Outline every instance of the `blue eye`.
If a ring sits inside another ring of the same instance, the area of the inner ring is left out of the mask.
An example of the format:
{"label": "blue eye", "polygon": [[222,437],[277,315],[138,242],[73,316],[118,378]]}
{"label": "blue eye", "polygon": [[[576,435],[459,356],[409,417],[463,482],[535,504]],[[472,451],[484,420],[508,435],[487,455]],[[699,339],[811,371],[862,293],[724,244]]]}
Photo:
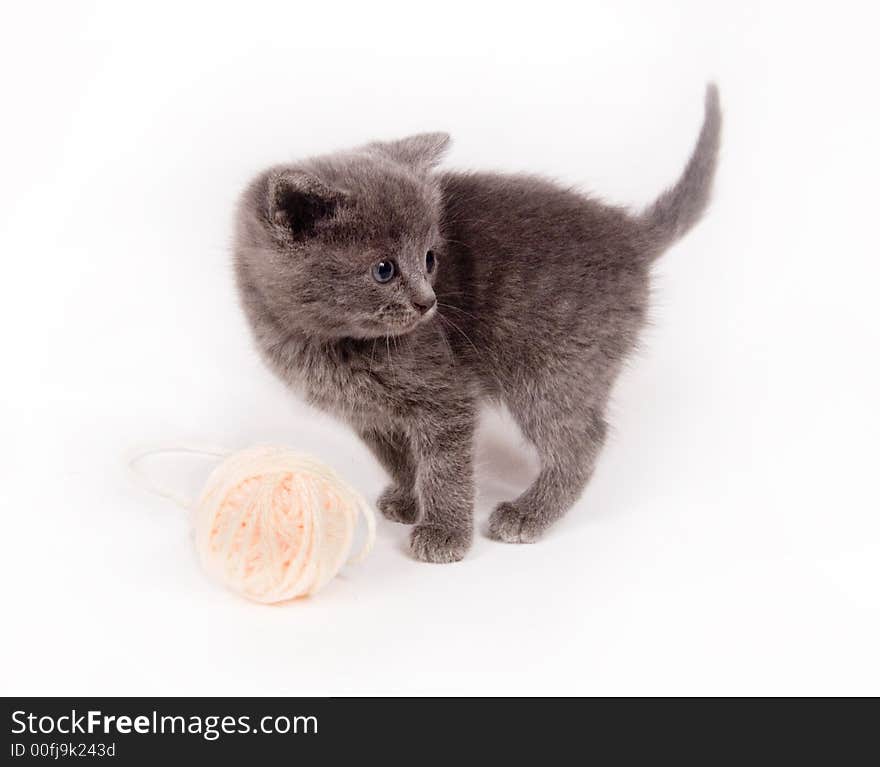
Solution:
{"label": "blue eye", "polygon": [[372,266],[372,274],[375,280],[380,283],[387,283],[396,275],[396,266],[394,262],[389,260],[383,260]]}
{"label": "blue eye", "polygon": [[433,273],[436,263],[435,253],[431,250],[428,250],[425,259],[426,269],[428,273]]}

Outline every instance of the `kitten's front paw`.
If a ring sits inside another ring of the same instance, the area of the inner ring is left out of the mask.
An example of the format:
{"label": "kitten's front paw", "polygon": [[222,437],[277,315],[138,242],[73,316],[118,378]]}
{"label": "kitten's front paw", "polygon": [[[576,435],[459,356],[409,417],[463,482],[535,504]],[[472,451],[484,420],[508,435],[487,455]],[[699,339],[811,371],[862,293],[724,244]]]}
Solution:
{"label": "kitten's front paw", "polygon": [[469,548],[472,536],[469,532],[445,528],[432,524],[417,525],[410,534],[410,549],[414,557],[421,561],[435,563],[449,563],[461,560]]}
{"label": "kitten's front paw", "polygon": [[419,518],[418,502],[412,493],[404,491],[395,485],[390,485],[383,492],[377,502],[378,509],[383,516],[390,520],[404,524],[414,524]]}
{"label": "kitten's front paw", "polygon": [[490,516],[488,531],[489,537],[499,541],[511,543],[533,543],[540,539],[544,531],[545,527],[533,513],[528,513],[521,510],[513,503],[506,502],[498,505]]}

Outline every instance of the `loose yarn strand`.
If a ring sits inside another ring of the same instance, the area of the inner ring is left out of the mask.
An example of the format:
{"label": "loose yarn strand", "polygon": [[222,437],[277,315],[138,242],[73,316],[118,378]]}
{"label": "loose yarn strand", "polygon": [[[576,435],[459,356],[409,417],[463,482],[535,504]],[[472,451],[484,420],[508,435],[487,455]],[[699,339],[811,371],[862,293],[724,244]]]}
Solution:
{"label": "loose yarn strand", "polygon": [[178,443],[164,443],[148,446],[144,446],[131,451],[126,462],[131,475],[137,484],[150,493],[170,500],[185,511],[192,511],[195,506],[195,501],[178,493],[167,485],[156,482],[140,469],[138,465],[143,459],[151,456],[172,453],[183,453],[222,458],[226,457],[232,453],[229,449],[213,446]]}
{"label": "loose yarn strand", "polygon": [[[372,509],[364,500],[359,498],[356,507],[356,517],[360,515],[364,518],[366,525],[366,536],[360,550],[349,558],[348,564],[358,564],[364,560],[370,553],[375,543],[376,535],[376,520],[375,515]],[[355,524],[357,523],[357,519],[355,519]]]}

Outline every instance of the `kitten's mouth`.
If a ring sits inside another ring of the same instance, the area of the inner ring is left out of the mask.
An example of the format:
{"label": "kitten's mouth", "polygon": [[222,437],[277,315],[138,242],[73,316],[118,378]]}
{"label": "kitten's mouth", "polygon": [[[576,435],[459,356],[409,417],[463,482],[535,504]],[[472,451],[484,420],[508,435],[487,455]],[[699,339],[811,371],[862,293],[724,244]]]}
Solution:
{"label": "kitten's mouth", "polygon": [[423,314],[415,316],[408,324],[402,332],[410,332],[419,326],[427,323],[433,319],[437,311],[437,306],[435,304]]}
{"label": "kitten's mouth", "polygon": [[374,331],[376,337],[387,336],[401,336],[411,332],[421,325],[426,323],[433,319],[437,310],[435,305],[422,315],[418,315],[402,322],[389,322],[375,319],[371,319],[369,324],[371,331]]}

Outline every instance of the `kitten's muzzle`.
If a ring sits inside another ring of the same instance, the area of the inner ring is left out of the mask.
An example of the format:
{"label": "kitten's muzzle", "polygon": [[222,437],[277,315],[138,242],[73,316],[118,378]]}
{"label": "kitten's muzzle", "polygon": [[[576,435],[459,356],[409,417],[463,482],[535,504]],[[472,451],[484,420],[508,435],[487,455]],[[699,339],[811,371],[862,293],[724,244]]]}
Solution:
{"label": "kitten's muzzle", "polygon": [[433,309],[434,309],[437,303],[436,297],[433,296],[429,299],[412,300],[412,305],[420,315],[425,315]]}

